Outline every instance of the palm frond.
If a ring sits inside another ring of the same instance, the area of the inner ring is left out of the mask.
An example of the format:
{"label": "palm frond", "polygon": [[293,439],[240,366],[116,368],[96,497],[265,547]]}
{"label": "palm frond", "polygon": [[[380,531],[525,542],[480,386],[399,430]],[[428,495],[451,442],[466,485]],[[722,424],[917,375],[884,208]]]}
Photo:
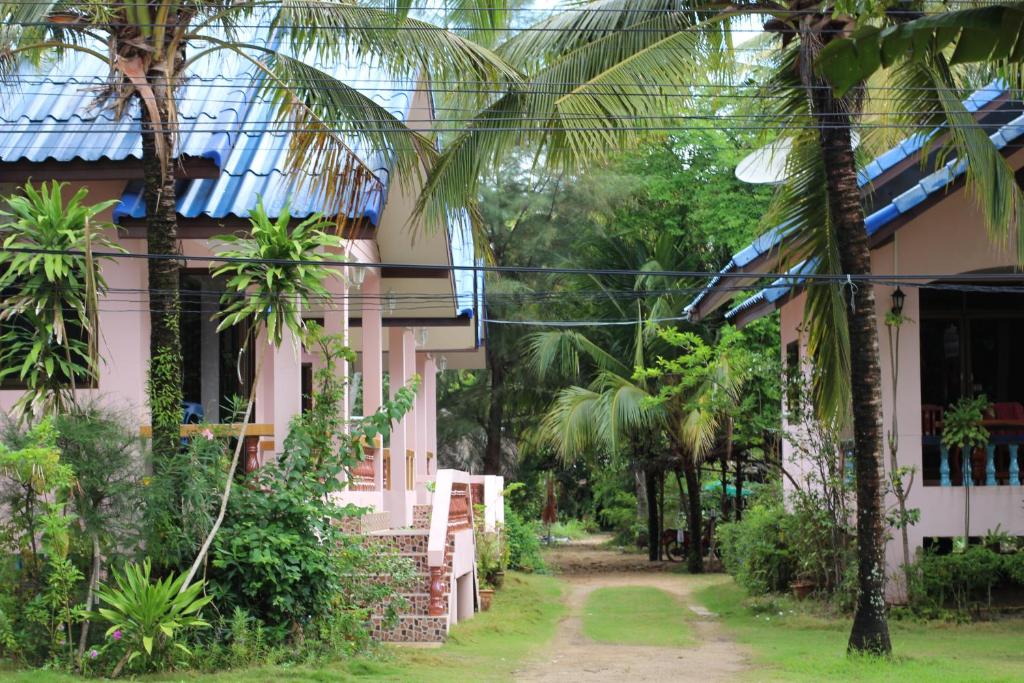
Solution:
{"label": "palm frond", "polygon": [[[573,173],[585,162],[601,159],[612,152],[638,143],[650,128],[665,128],[661,113],[678,108],[680,102],[664,96],[685,94],[684,89],[664,85],[668,83],[693,83],[707,78],[707,44],[701,33],[691,31],[695,21],[693,13],[662,11],[651,17],[649,13],[629,30],[588,32],[589,39],[572,42],[570,50],[550,57],[539,67],[535,53],[517,54],[516,48],[502,49],[499,54],[517,56],[509,61],[523,69],[537,68],[524,82],[510,85],[508,91],[487,105],[456,134],[446,140],[440,161],[433,167],[415,208],[434,222],[478,195],[479,179],[488,166],[517,145],[536,148],[548,167]],[[632,18],[638,18],[626,2],[620,9]],[[651,96],[635,97],[637,87],[643,87]]]}
{"label": "palm frond", "polygon": [[572,330],[553,330],[530,335],[527,345],[530,362],[538,375],[543,376],[553,372],[563,377],[574,378],[580,376],[582,356],[590,359],[598,369],[616,373],[624,377],[632,376],[632,369],[620,361],[582,334]]}
{"label": "palm frond", "polygon": [[1024,192],[1017,183],[1014,170],[989,137],[988,132],[977,125],[973,114],[967,111],[960,98],[950,69],[943,56],[936,56],[927,69],[932,76],[937,99],[947,124],[949,134],[947,147],[958,165],[966,165],[966,189],[981,211],[990,238],[1001,246],[1006,246],[1011,240],[1015,242],[1018,263],[1024,263]]}
{"label": "palm frond", "polygon": [[[786,262],[802,264],[801,273],[842,274],[839,251],[829,215],[824,164],[814,131],[804,131],[795,138],[788,162],[789,178],[773,202],[773,212],[791,227],[791,236],[783,248]],[[813,363],[812,386],[815,407],[821,417],[833,417],[847,414],[850,397],[850,351],[846,307],[848,303],[841,285],[820,283],[806,289],[805,319],[808,325],[808,350]],[[798,282],[791,280],[787,284],[794,287]]]}
{"label": "palm frond", "polygon": [[541,431],[545,440],[552,445],[563,460],[569,462],[588,450],[600,447],[607,443],[607,414],[602,395],[589,389],[577,386],[570,386],[558,392],[553,403],[543,418],[541,424]]}
{"label": "palm frond", "polygon": [[282,32],[286,45],[293,55],[302,55],[314,49],[321,58],[334,61],[353,56],[371,56],[381,58],[394,73],[416,78],[427,75],[434,78],[446,77],[518,80],[518,73],[492,51],[458,34],[431,23],[410,17],[407,3],[398,3],[388,8],[384,8],[335,0],[282,0],[270,24]]}

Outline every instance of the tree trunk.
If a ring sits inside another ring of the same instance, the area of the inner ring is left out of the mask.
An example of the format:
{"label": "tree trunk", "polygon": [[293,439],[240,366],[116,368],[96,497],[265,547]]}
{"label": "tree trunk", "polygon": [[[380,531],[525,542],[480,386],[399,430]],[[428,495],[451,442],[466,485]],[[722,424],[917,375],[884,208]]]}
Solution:
{"label": "tree trunk", "polygon": [[504,414],[505,409],[504,400],[504,393],[505,373],[501,360],[496,358],[489,351],[489,361],[491,380],[485,450],[483,465],[483,474],[500,475],[502,467],[502,449]]}
{"label": "tree trunk", "polygon": [[[871,282],[862,280],[848,287],[849,304],[846,314],[849,330],[852,408],[856,473],[858,576],[859,594],[848,646],[849,651],[886,655],[891,653],[884,595],[885,578],[882,493],[884,444],[881,404],[881,378],[875,298]],[[854,276],[871,274],[871,263],[851,138],[851,101],[836,101],[828,84],[813,76],[811,68],[818,51],[817,35],[802,34],[803,83],[809,87],[813,112],[820,127],[819,138],[824,163],[829,210],[843,272]]]}
{"label": "tree trunk", "polygon": [[726,438],[725,447],[721,461],[721,519],[723,522],[728,520],[728,507],[729,497],[727,491],[727,474],[728,462],[732,459],[734,426],[733,417],[728,417],[726,425]]}
{"label": "tree trunk", "polygon": [[660,531],[658,517],[659,513],[658,498],[658,482],[657,471],[648,468],[645,472],[645,483],[647,503],[648,548],[650,561],[658,561],[660,554]]}
{"label": "tree trunk", "polygon": [[689,573],[703,573],[704,569],[703,564],[702,528],[703,524],[701,507],[700,484],[697,466],[690,458],[684,460],[683,466],[687,489],[688,515],[688,534],[690,538],[687,561]]}
{"label": "tree trunk", "polygon": [[[180,449],[180,426],[182,419],[182,365],[180,331],[180,265],[176,258],[150,258],[148,262],[150,317],[150,365],[149,394],[152,425],[152,451],[154,462],[177,455]],[[142,107],[142,157],[148,253],[158,255],[175,255],[179,253],[177,234],[174,164],[169,160],[162,164],[158,153],[157,134],[162,137],[164,150],[172,150],[173,139],[168,125],[170,114],[165,95],[166,74],[160,70],[153,78],[158,110],[162,120],[159,132],[154,125],[147,107]]]}
{"label": "tree trunk", "polygon": [[737,449],[735,461],[736,470],[735,477],[735,500],[734,502],[735,510],[734,514],[736,522],[742,520],[743,501],[742,497],[744,480],[743,477],[743,458],[739,450]]}

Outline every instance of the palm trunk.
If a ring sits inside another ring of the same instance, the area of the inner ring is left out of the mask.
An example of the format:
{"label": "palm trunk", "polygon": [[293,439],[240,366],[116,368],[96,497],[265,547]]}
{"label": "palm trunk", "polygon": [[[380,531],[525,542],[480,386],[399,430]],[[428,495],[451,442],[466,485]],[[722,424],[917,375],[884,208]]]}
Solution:
{"label": "palm trunk", "polygon": [[[850,304],[847,309],[850,349],[851,391],[856,473],[858,580],[859,594],[848,646],[849,651],[886,655],[891,653],[884,592],[886,576],[882,509],[883,451],[884,447],[881,402],[881,377],[875,299],[872,284],[867,281],[859,281],[849,289]],[[854,276],[871,274],[871,259],[861,202],[851,135],[851,102],[836,100],[827,84],[811,74],[811,66],[818,51],[816,37],[803,34],[802,41],[803,83],[809,87],[813,113],[820,127],[819,138],[824,163],[829,210],[843,272]]]}
{"label": "palm trunk", "polygon": [[688,515],[688,532],[690,539],[687,562],[689,573],[703,573],[702,516],[700,490],[700,484],[697,466],[692,459],[688,458],[684,460],[683,466],[687,489]]}
{"label": "palm trunk", "polygon": [[658,519],[659,514],[658,495],[658,480],[656,471],[648,468],[645,472],[645,485],[647,501],[648,552],[650,561],[658,561],[660,554],[660,531]]}
{"label": "palm trunk", "polygon": [[[152,451],[155,462],[176,456],[180,449],[180,427],[182,416],[182,366],[180,330],[179,260],[171,258],[149,258],[148,263],[150,309],[150,365],[149,396],[152,425]],[[159,96],[156,107],[162,119],[160,126],[154,126],[147,107],[142,107],[142,156],[148,252],[154,255],[175,255],[179,253],[177,233],[174,163],[161,163],[158,147],[169,150],[173,147],[168,125],[170,114],[165,97]],[[161,71],[155,83],[167,82]],[[157,145],[157,135],[162,136],[162,145]]]}

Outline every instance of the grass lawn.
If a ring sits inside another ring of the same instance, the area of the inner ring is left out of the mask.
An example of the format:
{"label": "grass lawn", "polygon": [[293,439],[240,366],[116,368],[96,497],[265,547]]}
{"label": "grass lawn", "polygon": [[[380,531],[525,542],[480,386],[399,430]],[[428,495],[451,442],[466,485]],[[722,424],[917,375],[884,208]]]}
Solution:
{"label": "grass lawn", "polygon": [[589,596],[583,610],[583,630],[588,637],[599,642],[628,645],[648,645],[674,647],[690,646],[694,642],[690,626],[684,616],[690,612],[673,596],[659,588],[632,586],[601,588],[593,591]]}
{"label": "grass lawn", "polygon": [[756,610],[747,604],[743,590],[730,580],[702,589],[696,596],[707,608],[721,616],[728,632],[752,651],[755,665],[762,665],[748,677],[752,680],[818,681],[827,678],[846,681],[896,681],[903,683],[918,681],[1024,681],[1024,619],[1013,619],[964,625],[929,623],[890,622],[895,659],[888,661],[870,658],[848,658],[845,653],[850,627],[850,619],[834,619],[815,614],[805,607],[786,598],[776,600],[768,612],[766,603]]}
{"label": "grass lawn", "polygon": [[[382,648],[380,655],[335,662],[318,667],[296,666],[278,666],[229,671],[211,675],[184,672],[140,678],[145,681],[205,681],[225,683],[238,681],[244,683],[275,682],[398,681],[423,682],[478,681],[495,682],[512,680],[511,673],[528,661],[550,641],[564,609],[561,582],[551,577],[508,573],[504,589],[496,593],[491,610],[453,628],[447,643],[440,647],[429,649],[392,647]],[[83,679],[66,675],[40,671],[12,672],[0,671],[0,680],[24,683],[69,683]]]}

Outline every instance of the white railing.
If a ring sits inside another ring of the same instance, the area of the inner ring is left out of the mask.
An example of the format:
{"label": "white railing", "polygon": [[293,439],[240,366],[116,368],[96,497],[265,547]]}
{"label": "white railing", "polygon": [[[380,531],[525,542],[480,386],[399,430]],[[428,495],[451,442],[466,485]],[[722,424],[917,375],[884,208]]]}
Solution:
{"label": "white railing", "polygon": [[444,595],[444,570],[449,550],[449,537],[452,533],[461,529],[472,529],[473,514],[470,496],[470,476],[464,472],[447,468],[437,471],[432,499],[430,528],[428,538],[427,557],[431,580],[429,614],[440,615],[445,612]]}

